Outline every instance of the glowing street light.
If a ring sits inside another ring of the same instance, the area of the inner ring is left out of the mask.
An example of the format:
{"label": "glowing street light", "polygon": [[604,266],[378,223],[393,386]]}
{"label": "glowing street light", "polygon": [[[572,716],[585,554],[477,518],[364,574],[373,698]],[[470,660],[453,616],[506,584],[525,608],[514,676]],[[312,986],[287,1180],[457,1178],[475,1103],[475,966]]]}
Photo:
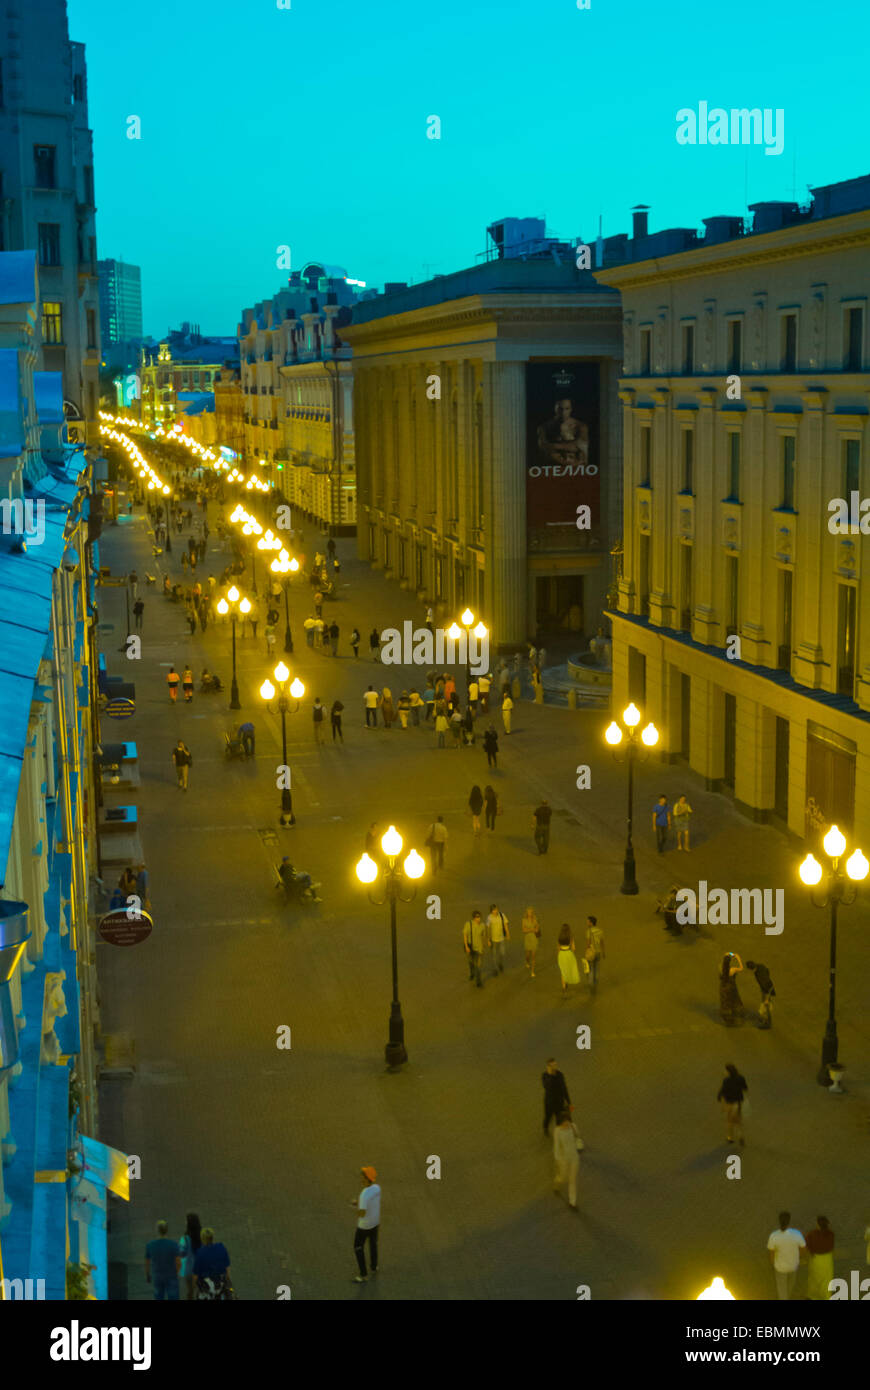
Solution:
{"label": "glowing street light", "polygon": [[389,1025],[389,1039],[385,1049],[385,1059],[390,1069],[396,1069],[408,1060],[404,1037],[404,1024],[398,991],[397,901],[411,902],[416,894],[416,881],[422,877],[426,868],[425,862],[415,849],[411,849],[400,866],[398,861],[403,849],[403,837],[392,823],[381,838],[381,848],[386,861],[383,871],[368,853],[364,853],[354,868],[359,881],[368,886],[374,884],[382,871],[383,881],[381,895],[376,897],[369,886],[368,899],[378,907],[389,901],[390,914],[392,965],[392,998]]}
{"label": "glowing street light", "polygon": [[[299,703],[305,692],[305,687],[297,677],[288,685],[291,673],[283,662],[279,662],[274,669],[273,674],[275,685],[268,677],[264,681],[259,692],[261,697],[267,705],[275,698],[277,684],[278,693],[278,709],[281,715],[282,731],[282,767],[287,770],[287,746],[286,717],[288,713],[296,713],[299,709]],[[280,825],[291,826],[296,823],[293,811],[291,787],[284,785],[281,791],[281,802]],[[295,702],[295,708],[291,709],[289,695]],[[286,781],[286,772],[281,780]]]}
{"label": "glowing street light", "polygon": [[[632,838],[633,818],[633,789],[634,763],[636,759],[645,760],[649,755],[649,750],[656,746],[659,740],[659,731],[651,721],[637,737],[637,730],[642,718],[640,711],[632,701],[622,713],[622,722],[625,732],[614,719],[604,731],[604,739],[612,749],[615,760],[628,762],[628,776],[627,840],[624,861],[624,874],[620,892],[631,896],[638,893],[635,858]],[[616,751],[624,742],[626,746],[621,754]]]}

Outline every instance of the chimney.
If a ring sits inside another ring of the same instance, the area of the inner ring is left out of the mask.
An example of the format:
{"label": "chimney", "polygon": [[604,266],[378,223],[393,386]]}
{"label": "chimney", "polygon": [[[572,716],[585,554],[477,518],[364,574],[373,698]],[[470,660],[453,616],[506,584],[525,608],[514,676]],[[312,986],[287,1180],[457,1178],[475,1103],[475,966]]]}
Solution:
{"label": "chimney", "polygon": [[632,211],[633,225],[633,239],[638,239],[648,236],[648,217],[649,205],[638,205],[630,211]]}

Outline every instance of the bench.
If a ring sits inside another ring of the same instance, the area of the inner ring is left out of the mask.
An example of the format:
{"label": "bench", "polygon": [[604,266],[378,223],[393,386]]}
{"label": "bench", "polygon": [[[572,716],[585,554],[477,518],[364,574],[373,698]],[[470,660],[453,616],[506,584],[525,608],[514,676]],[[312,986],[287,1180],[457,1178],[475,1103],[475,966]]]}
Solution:
{"label": "bench", "polygon": [[100,816],[99,827],[101,833],[122,833],[135,829],[138,821],[138,814],[136,806],[130,805],[107,807]]}

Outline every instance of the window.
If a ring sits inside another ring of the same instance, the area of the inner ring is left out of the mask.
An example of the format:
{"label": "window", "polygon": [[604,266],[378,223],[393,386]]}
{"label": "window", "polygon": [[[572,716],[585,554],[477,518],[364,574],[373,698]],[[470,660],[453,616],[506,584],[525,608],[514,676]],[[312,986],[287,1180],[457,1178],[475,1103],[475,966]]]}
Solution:
{"label": "window", "polygon": [[34,177],[35,187],[42,189],[55,189],[55,147],[47,145],[34,145],[33,149],[34,155]]}
{"label": "window", "polygon": [[680,629],[691,634],[692,622],[693,596],[693,548],[687,544],[680,547],[681,553],[681,567],[680,582],[681,602]]}
{"label": "window", "polygon": [[682,335],[683,343],[683,365],[682,370],[684,375],[692,375],[694,372],[694,325],[683,325]]}
{"label": "window", "polygon": [[94,181],[93,166],[83,166],[84,192],[84,200],[87,205],[94,206]]}
{"label": "window", "polygon": [[649,601],[650,587],[650,538],[648,534],[642,533],[639,537],[639,563],[638,586],[639,610],[641,616],[648,617],[650,609]]}
{"label": "window", "polygon": [[793,575],[791,570],[779,570],[779,636],[777,658],[777,669],[787,671],[791,670],[792,627]]}
{"label": "window", "polygon": [[683,431],[682,492],[691,494],[693,490],[693,449],[694,439],[693,430],[687,429]]}
{"label": "window", "polygon": [[73,78],[73,98],[74,102],[80,102],[84,100],[84,78],[82,74],[75,74]]}
{"label": "window", "polygon": [[728,357],[728,373],[739,373],[742,369],[742,320],[729,320],[727,325],[728,341],[727,353]]}
{"label": "window", "polygon": [[793,313],[782,315],[781,328],[781,371],[786,372],[794,372],[797,368],[797,315]]}
{"label": "window", "polygon": [[837,693],[851,697],[854,695],[856,627],[856,589],[842,583],[839,587],[838,602]]}
{"label": "window", "polygon": [[785,510],[794,510],[795,486],[795,438],[791,436],[785,436],[782,441],[782,475],[783,479],[781,508]]}
{"label": "window", "polygon": [[42,335],[44,344],[63,344],[62,306],[60,302],[44,301],[42,308]]}
{"label": "window", "polygon": [[844,440],[843,445],[843,473],[844,479],[842,496],[849,502],[851,492],[860,492],[860,443],[856,440]]}
{"label": "window", "polygon": [[649,375],[651,370],[651,328],[647,328],[640,329],[640,375]]}
{"label": "window", "polygon": [[740,473],[741,451],[741,436],[739,432],[733,430],[729,435],[729,459],[728,496],[730,500],[740,501]]}
{"label": "window", "polygon": [[863,350],[863,326],[864,312],[863,307],[853,307],[846,310],[845,321],[844,370],[857,371],[862,370]]}
{"label": "window", "polygon": [[95,309],[89,307],[86,311],[87,333],[87,345],[88,349],[96,349],[98,345],[97,342],[97,318]]}
{"label": "window", "polygon": [[60,250],[60,224],[50,223],[38,223],[38,247],[39,265],[44,266],[57,266],[61,265]]}
{"label": "window", "polygon": [[650,487],[651,469],[651,426],[645,425],[640,428],[640,482],[642,486]]}
{"label": "window", "polygon": [[739,565],[739,557],[729,554],[726,558],[726,590],[727,598],[726,631],[728,636],[736,634],[738,630]]}

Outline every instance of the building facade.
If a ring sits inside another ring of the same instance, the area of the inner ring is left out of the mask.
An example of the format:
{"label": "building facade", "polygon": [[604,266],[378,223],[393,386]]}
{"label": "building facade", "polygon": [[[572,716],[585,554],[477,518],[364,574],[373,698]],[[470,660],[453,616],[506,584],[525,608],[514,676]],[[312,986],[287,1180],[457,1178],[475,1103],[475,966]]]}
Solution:
{"label": "building facade", "polygon": [[105,1184],[92,1182],[82,1162],[69,1157],[91,1143],[97,1153],[97,1003],[92,885],[98,866],[94,753],[99,741],[96,717],[94,577],[99,559],[91,560],[100,524],[89,493],[91,468],[82,445],[70,445],[61,372],[42,370],[40,295],[35,252],[0,253],[0,700],[4,726],[0,741],[0,1265],[14,1297],[26,1297],[26,1280],[43,1281],[42,1298],[65,1299],[67,1260],[96,1266],[91,1293],[106,1297]]}
{"label": "building facade", "polygon": [[171,427],[179,416],[178,397],[180,393],[212,392],[216,381],[226,366],[231,366],[238,347],[234,339],[205,339],[195,331],[189,333],[189,325],[184,325],[183,332],[160,342],[156,354],[143,347],[140,354],[141,416],[142,423],[151,426]]}
{"label": "building facade", "polygon": [[0,5],[3,99],[0,108],[0,148],[3,160],[0,205],[0,247],[6,251],[38,249],[41,329],[44,369],[61,374],[65,414],[78,441],[98,445],[100,337],[92,135],[88,126],[87,81],[84,45],[69,40],[65,0],[33,0],[25,6],[5,0]]}
{"label": "building facade", "polygon": [[358,553],[444,616],[460,612],[467,603],[490,625],[496,645],[507,648],[556,631],[595,634],[610,583],[609,539],[618,530],[621,513],[620,420],[617,392],[622,346],[619,296],[601,289],[587,269],[578,269],[576,247],[547,238],[538,219],[506,219],[488,230],[497,238],[497,256],[473,268],[384,295],[357,306],[343,335],[353,348],[354,402],[359,502]]}
{"label": "building facade", "polygon": [[350,363],[351,352],[341,336],[357,294],[341,268],[312,263],[290,276],[288,287],[269,300],[244,310],[240,331],[240,346],[245,436],[244,454],[249,467],[259,465],[281,498],[336,535],[353,534],[356,526],[356,473],[353,418],[353,381]]}
{"label": "building facade", "polygon": [[141,267],[113,259],[98,260],[101,341],[104,350],[114,345],[143,338],[142,325]]}
{"label": "building facade", "polygon": [[616,250],[625,263],[596,273],[623,294],[625,361],[622,382],[625,452],[624,566],[613,623],[614,699],[635,698],[662,729],[665,754],[683,760],[755,818],[775,818],[803,837],[808,797],[813,797],[826,820],[866,830],[870,810],[870,573],[860,532],[832,529],[834,499],[851,503],[870,491],[870,350],[868,346],[868,294],[870,290],[870,177],[814,190],[808,210],[786,203],[757,203],[750,232],[739,218],[707,218],[703,238],[685,229],[648,236],[644,224]]}

